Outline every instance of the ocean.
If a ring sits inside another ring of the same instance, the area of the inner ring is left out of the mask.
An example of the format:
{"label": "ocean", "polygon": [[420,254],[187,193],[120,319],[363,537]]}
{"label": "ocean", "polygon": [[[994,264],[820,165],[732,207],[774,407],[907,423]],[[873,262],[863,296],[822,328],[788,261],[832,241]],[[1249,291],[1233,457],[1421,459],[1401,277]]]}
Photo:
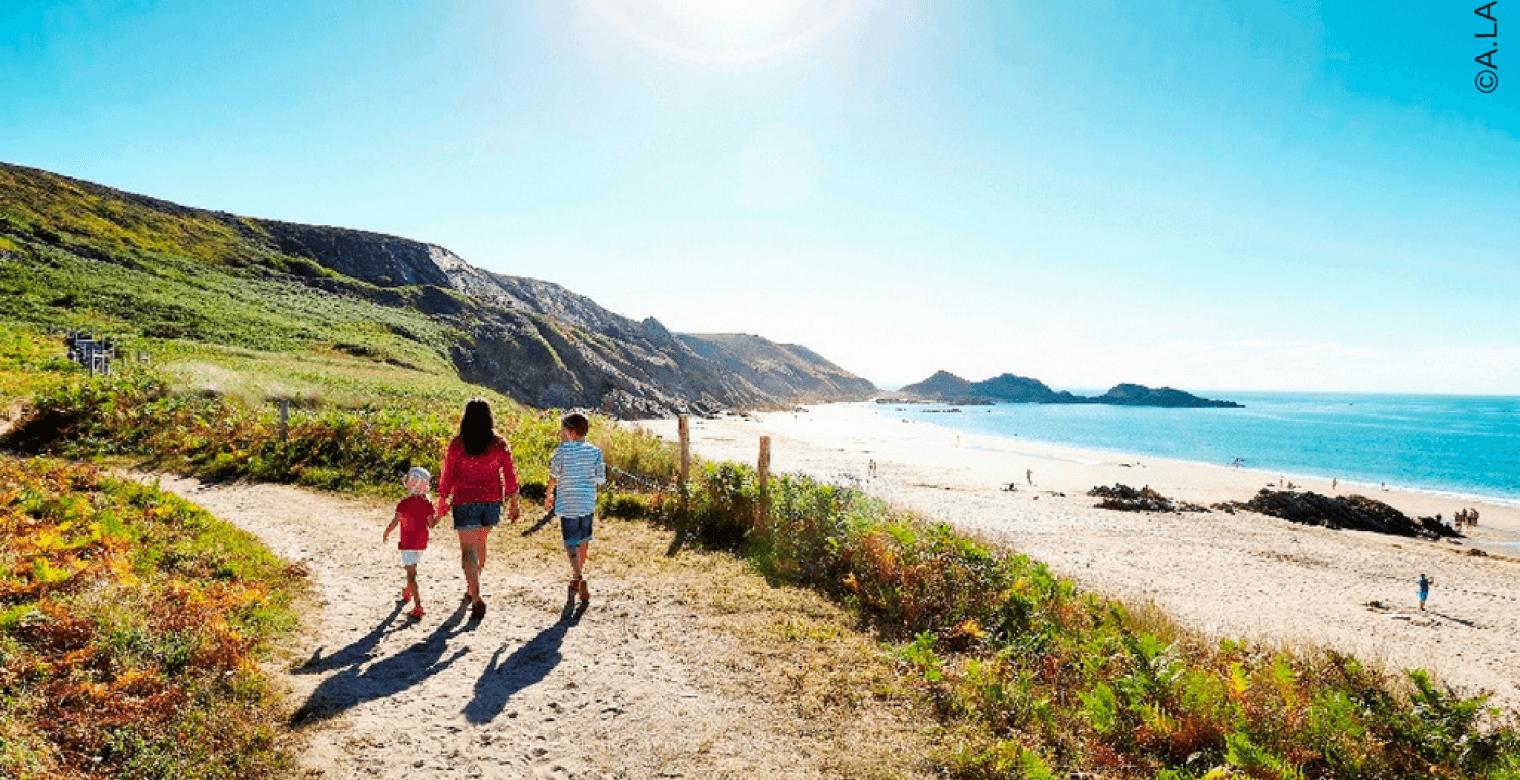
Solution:
{"label": "ocean", "polygon": [[1246,404],[1242,409],[1174,409],[1096,405],[1005,404],[974,406],[877,404],[878,413],[979,434],[1225,466],[1235,465],[1287,477],[1306,476],[1482,498],[1520,506],[1520,397],[1237,392],[1204,395]]}

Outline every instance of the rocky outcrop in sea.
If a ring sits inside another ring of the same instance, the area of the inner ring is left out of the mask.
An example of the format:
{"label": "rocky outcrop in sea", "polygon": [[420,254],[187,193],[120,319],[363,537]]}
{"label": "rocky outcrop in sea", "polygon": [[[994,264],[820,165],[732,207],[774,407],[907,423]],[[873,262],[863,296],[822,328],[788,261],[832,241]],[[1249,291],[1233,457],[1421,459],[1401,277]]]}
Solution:
{"label": "rocky outcrop in sea", "polygon": [[916,400],[968,405],[1002,403],[1095,404],[1176,408],[1242,408],[1241,403],[1208,399],[1168,387],[1156,388],[1126,383],[1116,385],[1100,396],[1079,396],[1066,391],[1055,391],[1041,381],[1006,373],[984,381],[972,382],[945,371],[940,371],[921,382],[903,387],[893,395],[895,399],[910,401]]}

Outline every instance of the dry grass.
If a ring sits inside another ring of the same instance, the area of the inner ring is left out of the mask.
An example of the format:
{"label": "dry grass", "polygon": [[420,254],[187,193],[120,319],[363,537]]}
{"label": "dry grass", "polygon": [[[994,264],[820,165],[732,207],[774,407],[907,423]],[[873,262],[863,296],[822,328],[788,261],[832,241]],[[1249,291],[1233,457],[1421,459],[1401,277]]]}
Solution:
{"label": "dry grass", "polygon": [[[933,752],[928,735],[933,725],[926,709],[918,706],[891,658],[848,611],[811,590],[773,586],[750,565],[728,554],[689,549],[667,556],[673,533],[641,521],[599,519],[587,571],[588,580],[636,582],[644,601],[678,604],[689,611],[696,628],[729,637],[723,657],[712,659],[713,645],[694,646],[671,638],[669,650],[688,659],[697,654],[733,673],[714,681],[724,693],[767,704],[772,729],[814,757],[830,778],[931,778],[926,758]],[[507,568],[531,567],[563,555],[556,524],[524,538],[516,529],[493,535],[491,557]],[[538,519],[525,506],[525,524]]]}

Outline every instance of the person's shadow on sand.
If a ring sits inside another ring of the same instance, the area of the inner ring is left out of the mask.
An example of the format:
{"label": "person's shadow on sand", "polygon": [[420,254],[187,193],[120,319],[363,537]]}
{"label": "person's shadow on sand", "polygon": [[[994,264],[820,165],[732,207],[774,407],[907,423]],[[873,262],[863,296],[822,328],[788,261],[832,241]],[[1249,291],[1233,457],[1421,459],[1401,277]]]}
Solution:
{"label": "person's shadow on sand", "polygon": [[465,707],[463,712],[469,722],[477,725],[491,722],[500,714],[513,695],[542,680],[563,658],[559,649],[568,630],[579,622],[588,605],[583,602],[577,607],[572,594],[561,612],[560,619],[502,661],[501,656],[506,647],[498,648],[475,685],[475,696]]}
{"label": "person's shadow on sand", "polygon": [[527,537],[537,532],[546,526],[556,515],[551,511],[546,511],[543,516],[532,525],[524,529],[521,533],[522,537]]}
{"label": "person's shadow on sand", "polygon": [[1432,615],[1467,627],[1476,627],[1477,623],[1473,620],[1456,617],[1452,615],[1447,614],[1433,610],[1426,610],[1426,614]]}
{"label": "person's shadow on sand", "polygon": [[371,632],[333,655],[322,658],[320,647],[306,663],[294,670],[293,674],[312,674],[342,668],[341,672],[323,681],[289,720],[292,725],[301,726],[329,719],[359,704],[399,693],[448,667],[468,652],[468,648],[461,648],[445,659],[448,638],[462,632],[459,627],[468,612],[463,604],[428,636],[395,655],[366,666],[381,638],[397,629],[392,627],[402,608],[399,604],[394,611]]}

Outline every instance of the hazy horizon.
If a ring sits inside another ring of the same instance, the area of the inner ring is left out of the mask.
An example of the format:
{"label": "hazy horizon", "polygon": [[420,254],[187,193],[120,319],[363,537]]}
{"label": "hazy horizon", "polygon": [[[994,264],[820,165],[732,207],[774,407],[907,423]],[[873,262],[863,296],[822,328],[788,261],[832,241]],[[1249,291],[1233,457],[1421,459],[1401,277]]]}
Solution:
{"label": "hazy horizon", "polygon": [[192,206],[257,217],[374,231],[436,244],[487,270],[554,281],[636,321],[652,315],[678,333],[749,333],[805,347],[881,387],[904,386],[944,369],[973,381],[1013,372],[1061,389],[1130,382],[1197,393],[1266,391],[1520,395],[1520,219],[1520,148],[1515,84],[1479,91],[1502,71],[1491,22],[1468,8],[1316,2],[1094,4],[869,2],[862,0],[423,2],[400,7],[272,1],[254,10],[230,2],[74,3],[16,0],[3,9],[0,159]]}

